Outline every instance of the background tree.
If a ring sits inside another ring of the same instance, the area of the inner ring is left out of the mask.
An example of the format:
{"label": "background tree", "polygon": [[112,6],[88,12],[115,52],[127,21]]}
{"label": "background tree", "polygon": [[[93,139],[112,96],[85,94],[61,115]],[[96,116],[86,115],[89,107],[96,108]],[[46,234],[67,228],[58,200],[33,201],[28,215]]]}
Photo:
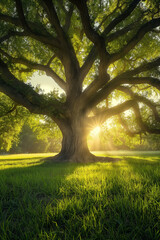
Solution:
{"label": "background tree", "polygon": [[[60,150],[61,136],[60,132],[58,128],[55,124],[51,123],[51,129],[47,122],[39,122],[37,119],[36,123],[32,116],[32,120],[28,125],[28,122],[24,124],[20,133],[18,137],[18,141],[15,141],[12,146],[12,147],[9,152],[12,153],[38,153],[53,152],[57,152]],[[38,119],[41,120],[43,119]]]}
{"label": "background tree", "polygon": [[32,114],[26,109],[16,104],[8,97],[2,93],[0,93],[0,152],[5,153],[7,152],[12,153],[24,153],[29,152],[27,153],[44,152],[58,152],[60,148],[61,137],[61,133],[57,125],[49,118],[45,116],[38,115]]}
{"label": "background tree", "polygon": [[[97,159],[89,152],[87,144],[87,136],[89,132],[95,125],[103,123],[107,119],[115,115],[119,115],[119,119],[126,131],[132,135],[143,132],[160,133],[160,128],[149,124],[143,113],[142,104],[148,107],[155,121],[160,122],[157,108],[158,100],[154,94],[160,89],[159,71],[160,59],[160,41],[159,37],[160,25],[160,10],[159,0],[118,0],[104,1],[100,0],[94,1],[88,0],[13,0],[1,0],[0,7],[0,91],[10,97],[14,102],[27,108],[31,113],[42,114],[51,118],[59,127],[63,135],[62,148],[56,159],[61,160],[67,160],[79,162],[93,161]],[[31,86],[26,84],[26,80],[35,71],[41,71],[52,78],[63,90],[65,94],[61,98],[53,94],[47,95],[36,92]],[[131,108],[135,115],[136,127],[128,126],[123,112]],[[118,94],[120,101],[113,101]],[[146,95],[145,88],[149,89],[150,94]]]}
{"label": "background tree", "polygon": [[1,93],[0,94],[0,151],[4,152],[5,151],[9,151],[12,146],[13,143],[18,141],[19,137],[19,135],[25,122],[28,121],[30,115],[28,110],[20,106],[18,106],[9,98],[5,95]]}

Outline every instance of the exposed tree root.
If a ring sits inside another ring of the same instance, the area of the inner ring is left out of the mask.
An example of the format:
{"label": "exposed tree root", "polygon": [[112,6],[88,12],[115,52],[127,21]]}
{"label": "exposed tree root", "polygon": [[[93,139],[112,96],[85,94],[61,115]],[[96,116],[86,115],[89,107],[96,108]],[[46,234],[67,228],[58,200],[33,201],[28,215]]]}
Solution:
{"label": "exposed tree root", "polygon": [[91,153],[75,155],[71,156],[67,155],[69,154],[60,153],[52,157],[45,158],[46,161],[53,162],[57,162],[62,163],[67,162],[82,163],[86,163],[103,162],[114,162],[112,163],[123,160],[119,158],[106,157],[96,156]]}

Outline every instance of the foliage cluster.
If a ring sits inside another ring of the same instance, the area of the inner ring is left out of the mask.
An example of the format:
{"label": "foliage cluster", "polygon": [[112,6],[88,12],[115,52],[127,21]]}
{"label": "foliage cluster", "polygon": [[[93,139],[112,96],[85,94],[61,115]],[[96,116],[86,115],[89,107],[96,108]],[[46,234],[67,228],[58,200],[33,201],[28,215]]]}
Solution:
{"label": "foliage cluster", "polygon": [[31,114],[28,110],[21,106],[16,105],[13,101],[3,94],[0,94],[0,152],[10,151],[12,153],[38,152],[54,152],[59,150],[60,146],[61,138],[61,134],[56,124],[52,121],[47,116],[43,116]]}

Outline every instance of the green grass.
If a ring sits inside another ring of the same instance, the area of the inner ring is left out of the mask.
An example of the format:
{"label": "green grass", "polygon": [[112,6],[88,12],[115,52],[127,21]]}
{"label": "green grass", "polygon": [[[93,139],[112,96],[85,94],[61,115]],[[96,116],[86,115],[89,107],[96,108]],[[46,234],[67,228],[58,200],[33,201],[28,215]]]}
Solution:
{"label": "green grass", "polygon": [[150,153],[133,156],[125,156],[125,153],[121,155],[122,161],[114,163],[97,163],[93,164],[49,163],[44,162],[42,158],[46,157],[46,155],[38,154],[18,155],[0,156],[0,240],[7,240],[83,240],[160,240],[160,155]]}

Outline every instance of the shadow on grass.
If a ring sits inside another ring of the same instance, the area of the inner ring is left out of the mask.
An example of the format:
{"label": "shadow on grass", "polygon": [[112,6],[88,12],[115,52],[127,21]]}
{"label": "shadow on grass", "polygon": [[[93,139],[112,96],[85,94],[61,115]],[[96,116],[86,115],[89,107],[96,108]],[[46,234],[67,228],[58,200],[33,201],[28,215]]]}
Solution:
{"label": "shadow on grass", "polygon": [[68,239],[107,240],[126,240],[130,239],[141,240],[159,240],[160,238],[159,228],[160,200],[158,197],[160,193],[160,189],[150,182],[149,178],[147,183],[141,175],[136,172],[125,160],[123,163],[118,163],[114,164],[108,163],[102,163],[90,164],[77,168],[73,174],[67,176],[64,185],[61,189],[61,193],[63,193],[63,198],[58,201],[56,205],[50,204],[47,208],[48,221],[45,228],[40,235],[42,239]]}
{"label": "shadow on grass", "polygon": [[[7,161],[7,162],[13,162],[13,163],[16,163],[17,161],[27,161],[27,158],[25,157],[24,158],[18,158],[18,159],[0,159],[0,163],[5,163]],[[40,159],[40,157],[32,157],[31,160],[36,160],[36,159]],[[42,159],[42,158],[41,159]]]}
{"label": "shadow on grass", "polygon": [[130,239],[141,240],[160,240],[159,228],[160,202],[158,197],[160,193],[159,185],[152,180],[154,174],[157,176],[159,164],[158,158],[152,161],[147,158],[135,159],[126,156],[123,161],[115,163],[77,164],[65,163],[49,163],[39,160],[37,165],[27,167],[6,169],[0,171],[0,193],[1,197],[0,206],[1,215],[0,222],[0,239],[7,240],[13,239],[20,240],[28,239],[41,240],[53,239],[58,240],[70,240],[74,239],[89,240],[126,240]]}
{"label": "shadow on grass", "polygon": [[[76,168],[76,164],[71,164],[63,163],[65,164],[47,163],[42,159],[36,160],[39,158],[33,158],[28,162],[24,168],[22,160],[20,165],[18,166],[20,159],[9,164],[10,160],[3,164],[7,167],[13,166],[10,168],[0,170],[0,239],[3,240],[20,239],[18,240],[29,239],[39,239],[38,236],[44,227],[44,224],[47,220],[47,215],[45,215],[45,210],[46,206],[52,202],[56,202],[63,198],[59,192],[59,190],[65,181],[66,177],[74,172]],[[32,167],[31,164],[35,164]]]}
{"label": "shadow on grass", "polygon": [[146,181],[152,183],[153,181],[153,184],[160,183],[160,156],[145,156],[147,157],[139,158],[140,157],[134,158],[124,158],[127,160],[127,164],[131,167],[134,173],[137,174]]}

